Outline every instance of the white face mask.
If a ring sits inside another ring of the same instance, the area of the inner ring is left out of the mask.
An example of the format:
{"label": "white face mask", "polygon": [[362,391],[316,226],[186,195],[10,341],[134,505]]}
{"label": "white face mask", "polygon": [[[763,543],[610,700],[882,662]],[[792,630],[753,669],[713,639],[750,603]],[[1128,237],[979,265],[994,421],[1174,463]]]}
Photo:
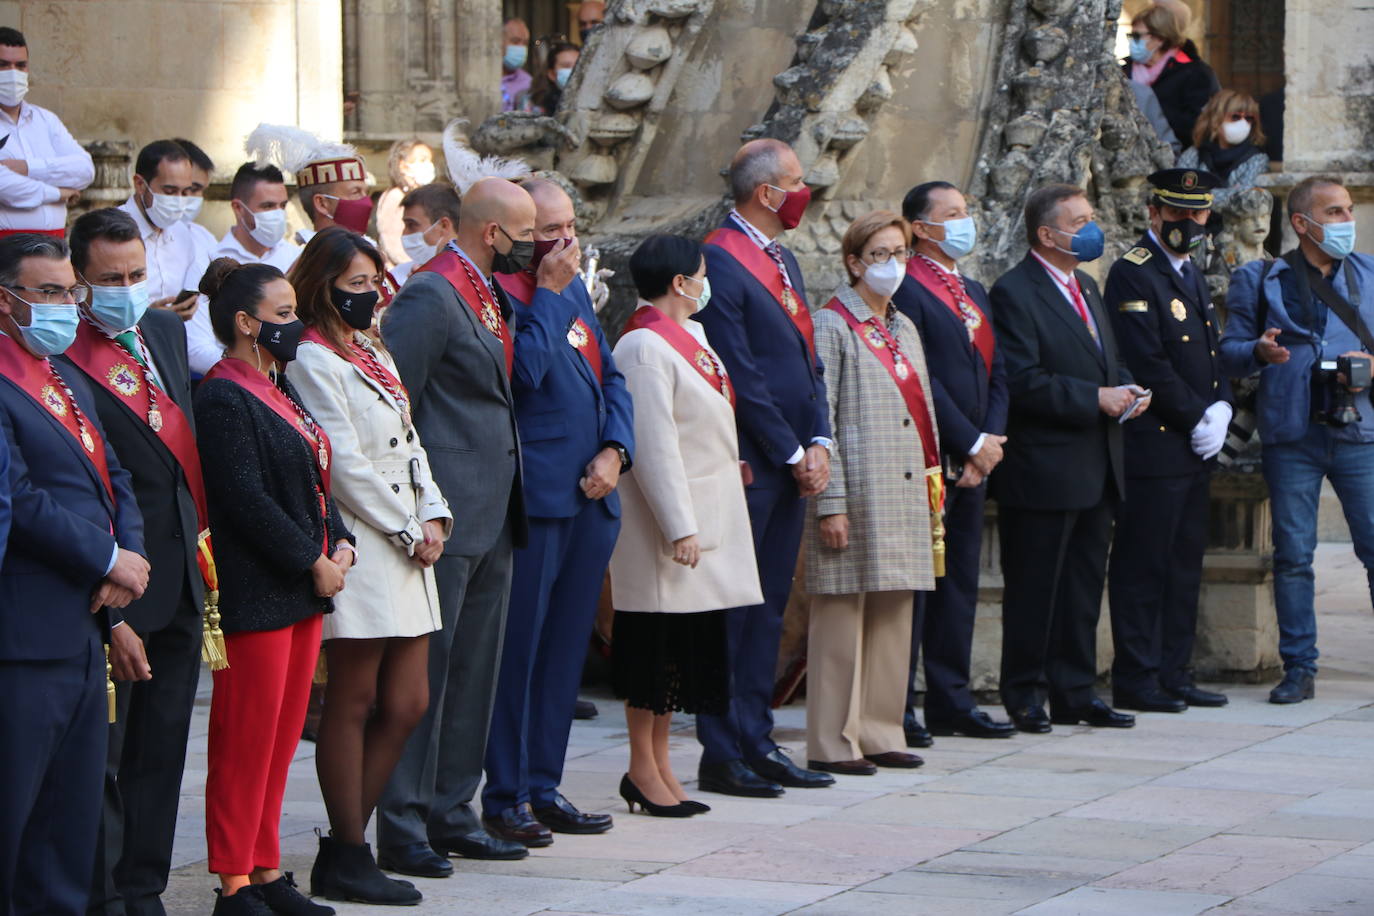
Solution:
{"label": "white face mask", "polygon": [[182,219],[187,207],[187,202],[197,198],[189,198],[176,195],[167,195],[154,192],[152,195],[153,201],[151,206],[146,207],[146,213],[149,220],[159,229],[166,229],[174,225]]}
{"label": "white face mask", "polygon": [[189,223],[194,222],[200,214],[204,201],[204,197],[188,197],[184,199],[184,208],[182,216],[182,220]]}
{"label": "white face mask", "polygon": [[433,258],[437,253],[438,246],[425,241],[425,234],[433,227],[432,223],[431,226],[419,232],[403,235],[401,239],[402,247],[409,258],[418,264],[422,264]]}
{"label": "white face mask", "polygon": [[694,302],[694,313],[699,312],[708,305],[711,295],[711,290],[709,277],[704,277],[697,281],[695,277],[686,277],[686,279],[692,280],[700,283],[701,290],[698,296],[694,297],[688,295],[685,291],[679,291],[682,296],[691,300]]}
{"label": "white face mask", "polygon": [[1224,140],[1231,145],[1237,145],[1245,141],[1251,135],[1251,123],[1245,119],[1238,121],[1226,121],[1221,128],[1221,133]]}
{"label": "white face mask", "polygon": [[250,236],[258,244],[270,249],[275,247],[285,236],[287,228],[287,215],[285,209],[274,209],[253,213],[254,228],[247,230]]}
{"label": "white face mask", "polygon": [[28,89],[28,72],[16,69],[0,70],[0,105],[7,107],[13,107],[19,105],[26,96]]}
{"label": "white face mask", "polygon": [[863,277],[865,284],[876,294],[886,299],[891,297],[901,285],[905,272],[905,266],[895,258],[890,258],[885,262],[868,265]]}

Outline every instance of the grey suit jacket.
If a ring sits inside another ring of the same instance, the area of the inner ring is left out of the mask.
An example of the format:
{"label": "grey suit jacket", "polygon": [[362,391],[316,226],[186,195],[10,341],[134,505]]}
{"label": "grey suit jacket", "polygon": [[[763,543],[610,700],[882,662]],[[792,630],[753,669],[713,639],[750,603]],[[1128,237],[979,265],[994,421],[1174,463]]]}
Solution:
{"label": "grey suit jacket", "polygon": [[485,328],[449,282],[435,272],[414,273],[385,311],[382,322],[383,339],[392,354],[411,399],[416,426],[425,445],[432,473],[454,514],[453,534],[444,546],[447,555],[478,556],[491,550],[508,518],[515,546],[524,546],[527,534],[519,443],[511,390],[501,342]]}

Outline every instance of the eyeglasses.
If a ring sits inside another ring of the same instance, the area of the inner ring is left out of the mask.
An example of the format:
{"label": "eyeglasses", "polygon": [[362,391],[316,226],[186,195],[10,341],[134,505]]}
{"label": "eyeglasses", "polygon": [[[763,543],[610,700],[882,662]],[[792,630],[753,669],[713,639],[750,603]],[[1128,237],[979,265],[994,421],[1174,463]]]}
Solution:
{"label": "eyeglasses", "polygon": [[23,299],[26,303],[31,304],[54,305],[71,303],[80,304],[85,302],[89,292],[88,288],[84,286],[77,286],[67,289],[34,288],[23,286],[8,286],[4,288],[14,291],[22,291],[34,294],[36,300]]}
{"label": "eyeglasses", "polygon": [[891,250],[884,248],[879,248],[873,250],[867,254],[873,264],[881,264],[895,258],[900,263],[906,263],[914,253],[913,249],[907,248],[903,249]]}

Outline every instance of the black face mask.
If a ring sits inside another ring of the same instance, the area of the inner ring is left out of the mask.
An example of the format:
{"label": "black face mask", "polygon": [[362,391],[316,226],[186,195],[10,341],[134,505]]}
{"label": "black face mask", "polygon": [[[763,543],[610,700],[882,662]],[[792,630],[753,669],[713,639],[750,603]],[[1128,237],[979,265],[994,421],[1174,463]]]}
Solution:
{"label": "black face mask", "polygon": [[298,347],[305,330],[305,324],[298,319],[284,324],[276,324],[260,320],[260,328],[255,339],[274,359],[284,364],[295,359]]}
{"label": "black face mask", "polygon": [[331,301],[345,322],[354,330],[365,331],[371,326],[375,309],[380,297],[379,291],[370,291],[357,293],[331,286],[330,291]]}
{"label": "black face mask", "polygon": [[579,33],[582,44],[585,45],[588,41],[590,37],[594,32],[598,31],[604,26],[601,22],[588,27],[579,29]]}
{"label": "black face mask", "polygon": [[535,252],[535,243],[531,240],[517,240],[513,238],[498,223],[498,229],[511,241],[512,246],[509,252],[503,253],[493,249],[493,257],[492,268],[494,272],[511,274],[521,272],[530,264]]}
{"label": "black face mask", "polygon": [[1179,220],[1163,221],[1161,229],[1161,238],[1165,246],[1177,254],[1186,256],[1201,244],[1206,234],[1206,227],[1189,218]]}

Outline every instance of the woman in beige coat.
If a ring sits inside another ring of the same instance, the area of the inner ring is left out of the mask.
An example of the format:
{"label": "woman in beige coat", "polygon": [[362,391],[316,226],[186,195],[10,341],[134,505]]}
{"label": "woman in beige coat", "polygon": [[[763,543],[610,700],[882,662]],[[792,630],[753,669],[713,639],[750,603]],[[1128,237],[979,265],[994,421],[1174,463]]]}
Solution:
{"label": "woman in beige coat", "polygon": [[382,261],[376,249],[360,236],[336,226],[314,235],[289,275],[298,297],[298,314],[308,327],[290,375],[305,405],[332,440],[331,489],[341,514],[357,538],[357,574],[335,600],[335,610],[323,629],[329,676],[317,744],[317,770],[331,827],[330,836],[321,837],[320,852],[311,875],[311,893],[328,898],[391,904],[418,902],[420,893],[381,874],[364,839],[364,828],[407,739],[428,706],[428,634],[442,627],[433,569],[453,524],[451,512],[432,478],[425,453],[411,421],[409,399],[389,355],[367,335],[378,300]]}
{"label": "woman in beige coat", "polygon": [[728,705],[729,687],[724,609],[755,604],[762,600],[741,473],[731,387],[720,360],[707,343],[704,329],[689,317],[706,304],[710,294],[700,245],[679,236],[651,236],[631,257],[630,268],[640,296],[647,301],[631,318],[613,353],[635,402],[635,467],[621,480],[622,528],[610,565],[615,613],[612,642],[613,681],[617,695],[625,700],[632,760],[619,790],[632,809],[637,802],[650,814],[683,817],[710,809],[687,798],[668,761],[668,735],[673,711],[722,714]]}
{"label": "woman in beige coat", "polygon": [[929,475],[940,481],[935,420],[922,342],[914,325],[890,302],[904,275],[911,242],[910,227],[895,213],[879,210],[856,219],[842,239],[842,253],[848,282],[814,318],[817,351],[826,368],[827,395],[835,441],[828,490],[813,499],[807,522],[806,587],[812,597],[808,644],[808,752],[810,769],[855,775],[872,775],[878,766],[917,767],[923,760],[906,751],[902,721],[906,692],[914,591],[935,589]]}

